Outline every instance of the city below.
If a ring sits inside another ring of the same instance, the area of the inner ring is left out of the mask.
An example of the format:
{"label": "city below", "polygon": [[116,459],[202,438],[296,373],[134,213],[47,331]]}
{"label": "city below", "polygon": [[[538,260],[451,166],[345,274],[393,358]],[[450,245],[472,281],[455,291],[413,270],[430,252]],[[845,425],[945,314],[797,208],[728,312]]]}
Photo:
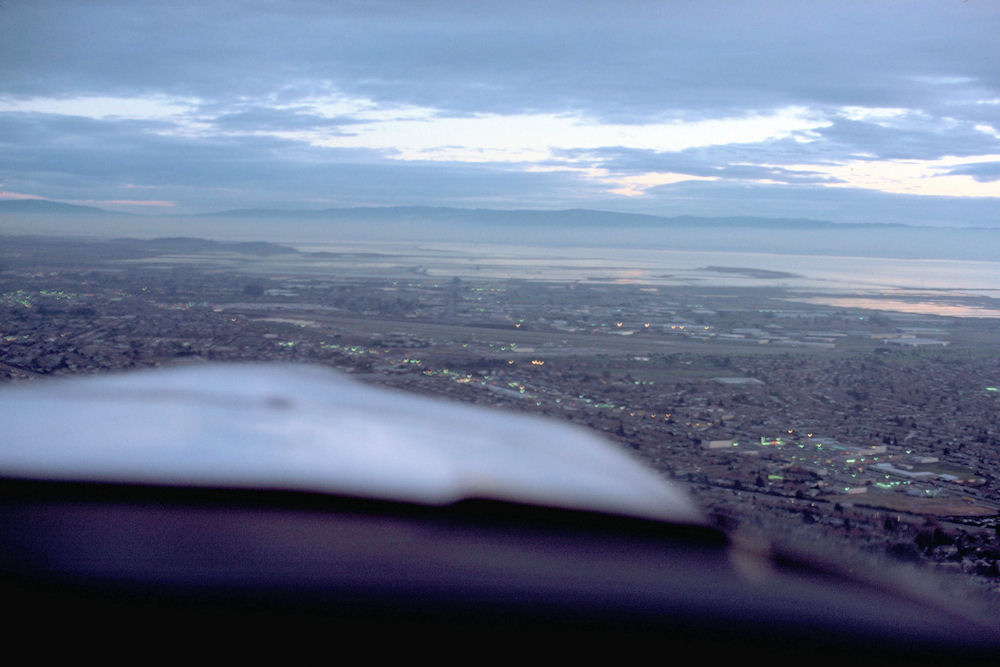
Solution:
{"label": "city below", "polygon": [[195,239],[103,240],[7,237],[0,245],[0,375],[6,382],[125,369],[211,361],[276,361],[321,363],[368,382],[417,393],[562,419],[602,433],[669,479],[684,483],[712,521],[740,539],[822,550],[831,558],[874,558],[952,574],[942,578],[1000,600],[1000,357],[1000,316],[990,295],[914,289],[830,291],[778,266],[766,269],[714,264],[663,273],[575,264],[539,271],[540,261],[475,255],[478,249],[378,248],[297,249],[264,243],[217,243]]}

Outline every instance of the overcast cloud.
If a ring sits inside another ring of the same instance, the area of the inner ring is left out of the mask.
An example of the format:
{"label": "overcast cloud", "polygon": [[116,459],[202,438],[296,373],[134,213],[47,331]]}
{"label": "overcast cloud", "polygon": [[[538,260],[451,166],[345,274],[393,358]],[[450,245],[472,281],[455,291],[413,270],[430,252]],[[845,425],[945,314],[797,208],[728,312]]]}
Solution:
{"label": "overcast cloud", "polygon": [[0,5],[0,198],[40,197],[130,211],[195,212],[249,207],[306,208],[395,204],[511,208],[597,208],[668,215],[745,215],[825,218],[838,221],[1000,226],[1000,3],[986,0],[801,2],[797,0],[736,3],[717,0],[606,3],[550,2],[212,2],[208,3],[9,0]]}

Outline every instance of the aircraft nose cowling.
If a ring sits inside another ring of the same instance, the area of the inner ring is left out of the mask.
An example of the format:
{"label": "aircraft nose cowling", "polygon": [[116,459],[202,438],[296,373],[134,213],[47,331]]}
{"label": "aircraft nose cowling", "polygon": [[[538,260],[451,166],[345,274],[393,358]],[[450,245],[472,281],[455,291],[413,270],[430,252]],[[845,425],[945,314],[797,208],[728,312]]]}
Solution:
{"label": "aircraft nose cowling", "polygon": [[594,434],[556,421],[407,394],[362,384],[325,367],[283,364],[215,365],[211,364],[42,381],[5,387],[0,393],[7,433],[0,443],[0,471],[4,476],[37,479],[297,490],[435,505],[480,498],[632,516],[685,524],[703,523],[702,515],[685,493]]}

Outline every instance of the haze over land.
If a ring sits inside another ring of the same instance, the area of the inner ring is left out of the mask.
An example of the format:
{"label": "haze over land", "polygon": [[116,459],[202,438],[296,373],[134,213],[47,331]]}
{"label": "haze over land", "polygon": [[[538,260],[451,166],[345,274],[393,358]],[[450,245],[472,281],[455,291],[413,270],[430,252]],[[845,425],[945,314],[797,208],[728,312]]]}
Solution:
{"label": "haze over land", "polygon": [[[169,236],[191,236],[244,241],[268,241],[306,244],[387,242],[493,244],[550,247],[574,247],[753,252],[760,253],[885,258],[974,260],[993,262],[1000,256],[1000,229],[919,227],[904,225],[839,224],[824,221],[744,217],[706,218],[691,216],[668,217],[589,210],[505,210],[428,207],[379,207],[309,210],[247,209],[186,216],[137,216],[38,200],[0,201],[0,233],[149,238]],[[1000,286],[1000,264],[996,282]]]}

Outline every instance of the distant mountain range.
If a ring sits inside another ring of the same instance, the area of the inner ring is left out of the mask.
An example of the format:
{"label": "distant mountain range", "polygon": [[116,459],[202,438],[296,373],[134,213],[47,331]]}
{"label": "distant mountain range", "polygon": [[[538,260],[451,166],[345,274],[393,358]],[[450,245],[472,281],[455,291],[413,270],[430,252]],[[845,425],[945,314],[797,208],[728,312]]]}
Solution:
{"label": "distant mountain range", "polygon": [[[511,210],[426,207],[369,207],[308,210],[245,209],[193,215],[161,214],[134,215],[43,200],[0,200],[0,234],[87,236],[113,238],[200,237],[229,242],[271,241],[285,246],[348,243],[460,243],[554,247],[622,248],[691,251],[755,252],[773,254],[834,255],[856,257],[959,259],[995,262],[1000,255],[1000,228],[932,227],[899,224],[843,223],[797,218],[662,216],[581,209],[561,210]],[[191,239],[158,240],[163,249],[172,244],[190,249]],[[268,254],[278,249],[246,246],[233,251]]]}
{"label": "distant mountain range", "polygon": [[[319,210],[239,209],[174,217],[267,220],[292,220],[406,223],[460,223],[478,225],[509,225],[558,228],[573,227],[605,227],[612,225],[635,227],[733,227],[765,229],[823,229],[853,227],[907,227],[900,224],[866,223],[843,223],[797,218],[770,218],[746,216],[704,217],[686,215],[669,217],[645,214],[611,212],[586,209],[548,210],[527,209],[517,210],[393,206],[385,207],[330,208]],[[48,215],[129,215],[89,206],[74,205],[39,199],[0,200],[0,213]]]}
{"label": "distant mountain range", "polygon": [[69,204],[41,199],[5,199],[0,201],[0,214],[6,213],[21,214],[76,215],[124,215],[121,213],[93,207]]}
{"label": "distant mountain range", "polygon": [[227,218],[321,220],[363,222],[418,222],[515,225],[537,227],[605,227],[609,225],[636,227],[661,227],[665,226],[686,227],[741,227],[782,229],[805,228],[815,229],[854,226],[858,224],[803,219],[769,218],[745,216],[717,217],[677,216],[670,217],[644,214],[611,212],[587,209],[545,210],[530,209],[512,210],[490,209],[469,209],[438,207],[398,207],[333,208],[317,210],[241,209],[202,214],[198,217]]}

